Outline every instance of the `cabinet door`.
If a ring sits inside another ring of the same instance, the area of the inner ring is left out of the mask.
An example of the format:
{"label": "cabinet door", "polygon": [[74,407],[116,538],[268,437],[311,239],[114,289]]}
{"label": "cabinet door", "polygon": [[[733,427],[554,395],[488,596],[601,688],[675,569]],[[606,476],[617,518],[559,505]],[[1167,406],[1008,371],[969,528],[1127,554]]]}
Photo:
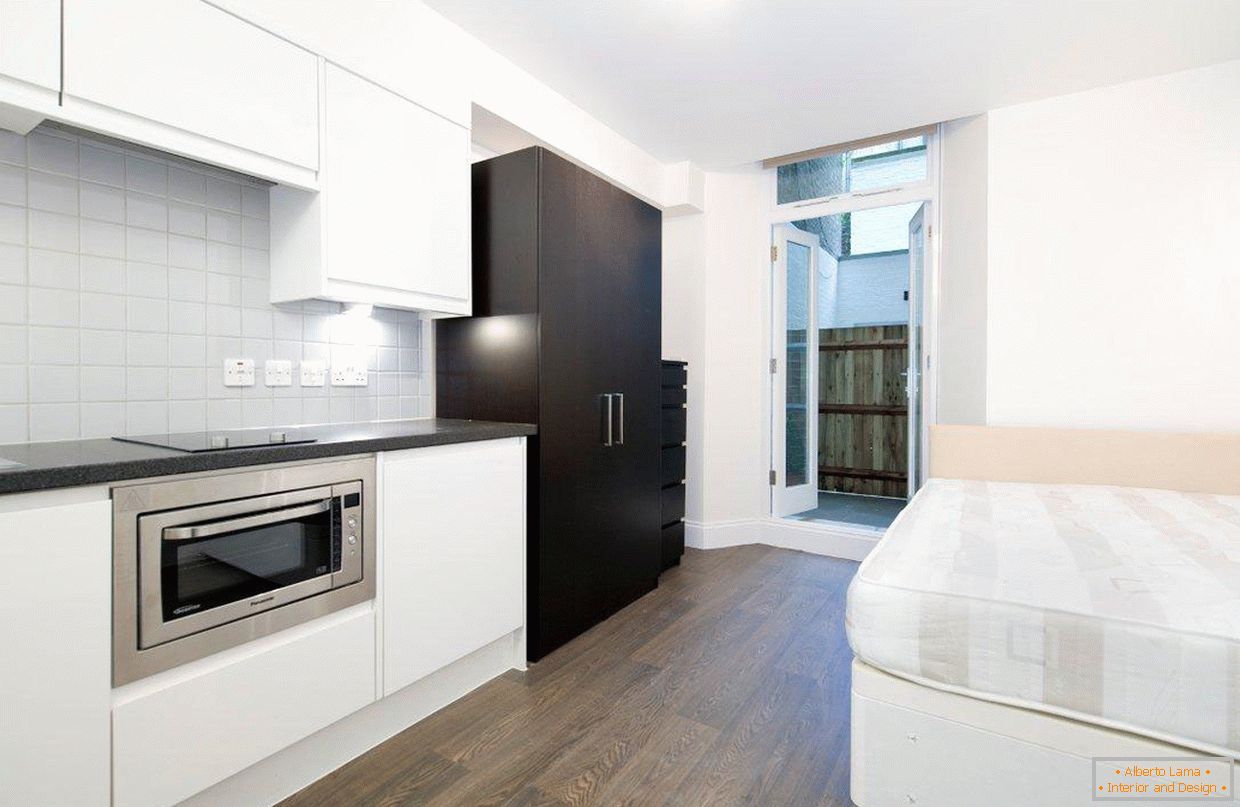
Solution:
{"label": "cabinet door", "polygon": [[60,84],[60,3],[56,0],[0,0],[0,76],[14,79],[57,92]]}
{"label": "cabinet door", "polygon": [[104,488],[0,497],[0,567],[8,570],[0,587],[0,769],[0,805],[106,805],[110,803],[111,615],[111,505]]}
{"label": "cabinet door", "polygon": [[384,455],[381,465],[381,536],[384,690],[386,696],[504,636],[524,625],[525,441],[521,438],[416,449]]}
{"label": "cabinet door", "polygon": [[469,131],[333,64],[326,67],[323,191],[326,207],[326,273],[329,279],[412,293],[424,298],[417,307],[467,314],[470,288],[469,243]]}
{"label": "cabinet door", "polygon": [[[318,168],[318,62],[316,56],[216,8],[196,0],[64,0],[64,68],[65,116],[86,126],[210,162],[227,162],[198,140],[214,141],[308,169]],[[170,127],[154,130],[143,121]]]}

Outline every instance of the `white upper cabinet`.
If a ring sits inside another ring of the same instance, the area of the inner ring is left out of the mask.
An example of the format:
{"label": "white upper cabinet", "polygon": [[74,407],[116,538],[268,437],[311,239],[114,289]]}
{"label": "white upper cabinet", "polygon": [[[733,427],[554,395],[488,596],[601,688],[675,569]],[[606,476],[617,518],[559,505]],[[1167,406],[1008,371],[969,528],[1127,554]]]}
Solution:
{"label": "white upper cabinet", "polygon": [[316,195],[282,187],[272,188],[272,302],[319,298],[421,310],[444,315],[471,314],[469,170],[469,130],[331,63],[325,64],[320,193]]}
{"label": "white upper cabinet", "polygon": [[317,56],[199,0],[64,0],[64,119],[85,128],[273,180],[314,188],[319,152],[318,61]]}
{"label": "white upper cabinet", "polygon": [[43,118],[43,113],[55,108],[60,85],[60,0],[0,0],[0,128],[11,128],[25,133]]}
{"label": "white upper cabinet", "polygon": [[469,43],[468,35],[422,2],[394,2],[390,0],[348,0],[348,13],[341,13],[341,0],[207,0],[212,3],[325,57],[325,58],[465,127],[471,126]]}

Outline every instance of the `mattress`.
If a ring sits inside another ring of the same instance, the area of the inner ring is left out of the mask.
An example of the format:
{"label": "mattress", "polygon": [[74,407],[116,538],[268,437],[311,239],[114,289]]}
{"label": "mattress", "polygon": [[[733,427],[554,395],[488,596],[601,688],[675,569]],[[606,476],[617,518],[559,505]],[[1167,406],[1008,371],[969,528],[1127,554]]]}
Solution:
{"label": "mattress", "polygon": [[992,482],[932,479],[914,498],[859,569],[848,591],[847,632],[855,654],[868,664],[922,683],[980,698],[1058,714],[1240,759],[1240,497],[1107,486]]}

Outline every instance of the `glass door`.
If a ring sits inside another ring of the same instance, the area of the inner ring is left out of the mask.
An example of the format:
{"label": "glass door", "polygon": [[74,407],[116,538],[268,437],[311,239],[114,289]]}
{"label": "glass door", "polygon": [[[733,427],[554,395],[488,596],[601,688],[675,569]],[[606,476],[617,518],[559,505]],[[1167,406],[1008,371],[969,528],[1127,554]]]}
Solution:
{"label": "glass door", "polygon": [[908,467],[907,474],[909,499],[916,493],[922,482],[925,453],[922,430],[923,365],[925,358],[923,315],[924,306],[925,232],[926,204],[922,204],[911,218],[908,225],[909,297],[908,362],[906,390],[908,401]]}
{"label": "glass door", "polygon": [[771,371],[772,375],[772,513],[777,516],[786,516],[804,512],[817,506],[818,474],[818,409],[817,237],[790,225],[778,225],[773,228],[772,341]]}

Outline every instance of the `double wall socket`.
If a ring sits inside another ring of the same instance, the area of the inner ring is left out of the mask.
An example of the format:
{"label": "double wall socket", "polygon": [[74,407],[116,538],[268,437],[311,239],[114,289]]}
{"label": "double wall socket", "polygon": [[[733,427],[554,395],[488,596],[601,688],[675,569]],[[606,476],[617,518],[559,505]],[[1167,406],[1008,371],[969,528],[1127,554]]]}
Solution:
{"label": "double wall socket", "polygon": [[368,381],[366,364],[356,363],[346,363],[339,365],[333,365],[331,372],[331,385],[335,387],[366,386]]}

